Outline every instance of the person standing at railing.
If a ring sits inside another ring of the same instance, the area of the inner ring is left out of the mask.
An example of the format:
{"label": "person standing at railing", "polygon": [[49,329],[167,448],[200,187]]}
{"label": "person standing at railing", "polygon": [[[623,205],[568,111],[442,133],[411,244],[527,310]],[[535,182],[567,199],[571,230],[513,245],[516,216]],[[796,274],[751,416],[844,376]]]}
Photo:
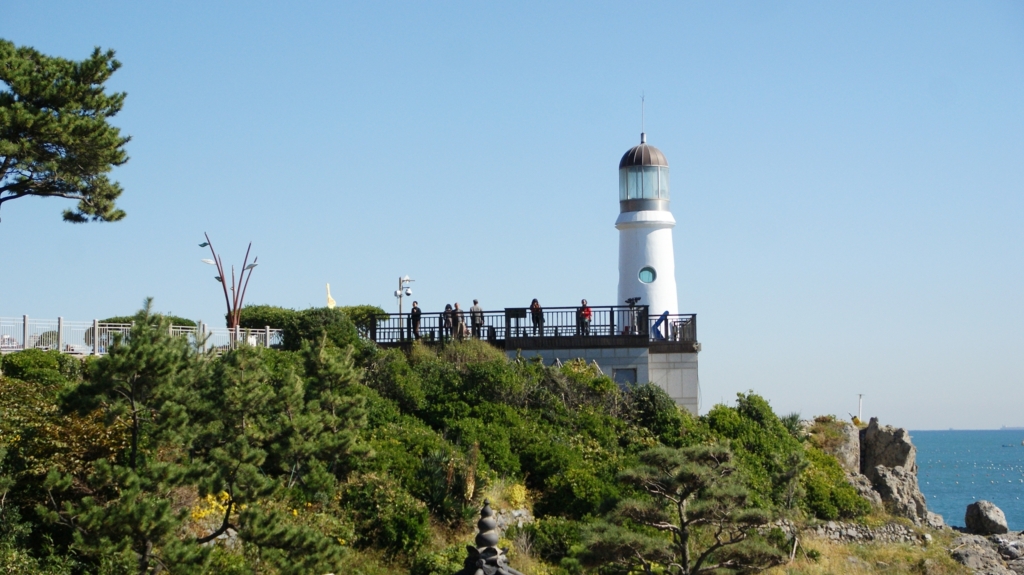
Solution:
{"label": "person standing at railing", "polygon": [[410,314],[411,325],[413,337],[418,340],[420,337],[421,310],[418,305],[417,301],[412,302],[412,307]]}
{"label": "person standing at railing", "polygon": [[446,304],[444,312],[442,314],[442,341],[446,335],[450,335],[453,333],[454,313],[451,304]]}
{"label": "person standing at railing", "polygon": [[592,319],[592,311],[588,304],[586,299],[581,300],[581,306],[577,311],[577,335],[590,336],[590,327]]}
{"label": "person standing at railing", "polygon": [[454,305],[453,315],[455,328],[455,337],[460,341],[462,341],[468,331],[466,326],[464,313],[457,301]]}
{"label": "person standing at railing", "polygon": [[473,299],[473,305],[470,309],[472,332],[473,337],[479,339],[481,336],[482,328],[484,324],[484,319],[483,310],[479,305],[478,299]]}
{"label": "person standing at railing", "polygon": [[543,328],[544,320],[543,311],[537,299],[534,298],[530,306],[531,319],[534,331],[534,336],[538,335],[538,330],[540,331],[540,335],[543,335]]}

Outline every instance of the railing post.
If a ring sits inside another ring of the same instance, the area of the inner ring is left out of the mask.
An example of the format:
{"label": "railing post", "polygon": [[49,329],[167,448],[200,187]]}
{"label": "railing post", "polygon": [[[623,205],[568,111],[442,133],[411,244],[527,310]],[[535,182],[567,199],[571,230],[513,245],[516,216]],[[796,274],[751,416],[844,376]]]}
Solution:
{"label": "railing post", "polygon": [[58,317],[57,338],[57,348],[58,352],[63,353],[63,317]]}
{"label": "railing post", "polygon": [[99,330],[99,324],[98,319],[93,319],[93,355],[98,357],[99,353],[99,341],[100,337]]}
{"label": "railing post", "polygon": [[609,308],[610,327],[610,331],[609,335],[614,337],[615,333],[615,306]]}
{"label": "railing post", "polygon": [[28,315],[23,315],[23,331],[22,350],[28,349],[29,319]]}
{"label": "railing post", "polygon": [[265,326],[265,347],[269,349],[271,347],[270,344],[270,329],[272,329],[268,326]]}

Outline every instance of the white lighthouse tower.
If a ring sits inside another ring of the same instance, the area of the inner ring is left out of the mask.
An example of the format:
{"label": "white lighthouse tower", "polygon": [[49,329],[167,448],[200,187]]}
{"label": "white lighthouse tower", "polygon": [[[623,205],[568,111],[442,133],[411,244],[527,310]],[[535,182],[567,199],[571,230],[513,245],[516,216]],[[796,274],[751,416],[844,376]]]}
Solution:
{"label": "white lighthouse tower", "polygon": [[618,305],[622,305],[632,298],[639,297],[638,305],[648,305],[649,317],[656,318],[666,312],[672,315],[679,313],[676,284],[672,230],[676,222],[669,209],[669,169],[667,160],[660,150],[646,143],[646,135],[641,132],[641,142],[623,155],[619,165],[619,195],[620,213],[614,226],[619,230],[619,262]]}

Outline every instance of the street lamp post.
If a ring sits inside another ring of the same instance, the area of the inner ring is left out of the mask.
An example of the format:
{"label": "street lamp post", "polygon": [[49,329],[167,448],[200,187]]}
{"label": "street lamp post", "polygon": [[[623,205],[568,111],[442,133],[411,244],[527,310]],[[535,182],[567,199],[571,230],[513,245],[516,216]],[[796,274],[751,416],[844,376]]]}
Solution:
{"label": "street lamp post", "polygon": [[400,339],[406,339],[406,331],[405,322],[402,313],[403,296],[412,296],[412,291],[409,285],[411,282],[415,281],[407,275],[399,278],[398,289],[393,293],[398,300],[399,316]]}
{"label": "street lamp post", "polygon": [[226,281],[226,276],[220,256],[216,252],[208,235],[204,232],[206,241],[198,245],[202,248],[209,247],[214,259],[202,259],[204,263],[216,266],[219,275],[214,278],[222,285],[227,311],[227,325],[232,335],[232,342],[237,338],[237,334],[241,312],[247,287],[253,270],[257,265],[258,257],[254,257],[253,262],[248,262],[251,249],[251,241],[248,246],[241,270],[236,283],[235,267],[231,266],[231,282],[230,289]]}

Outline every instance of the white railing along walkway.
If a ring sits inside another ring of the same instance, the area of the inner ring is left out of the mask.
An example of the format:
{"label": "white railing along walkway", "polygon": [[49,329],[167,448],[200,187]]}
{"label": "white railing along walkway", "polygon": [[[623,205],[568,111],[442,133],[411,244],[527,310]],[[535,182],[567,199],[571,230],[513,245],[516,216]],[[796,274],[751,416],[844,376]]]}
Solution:
{"label": "white railing along walkway", "polygon": [[[105,323],[94,320],[90,322],[40,319],[31,319],[27,315],[20,318],[0,318],[0,354],[28,349],[58,350],[63,353],[78,355],[104,355],[118,332],[127,339],[133,324]],[[203,349],[228,349],[238,344],[262,347],[281,345],[283,336],[282,330],[266,327],[262,329],[234,328],[213,328],[200,322],[199,326],[170,326],[171,335],[187,337],[197,345],[202,345]]]}

